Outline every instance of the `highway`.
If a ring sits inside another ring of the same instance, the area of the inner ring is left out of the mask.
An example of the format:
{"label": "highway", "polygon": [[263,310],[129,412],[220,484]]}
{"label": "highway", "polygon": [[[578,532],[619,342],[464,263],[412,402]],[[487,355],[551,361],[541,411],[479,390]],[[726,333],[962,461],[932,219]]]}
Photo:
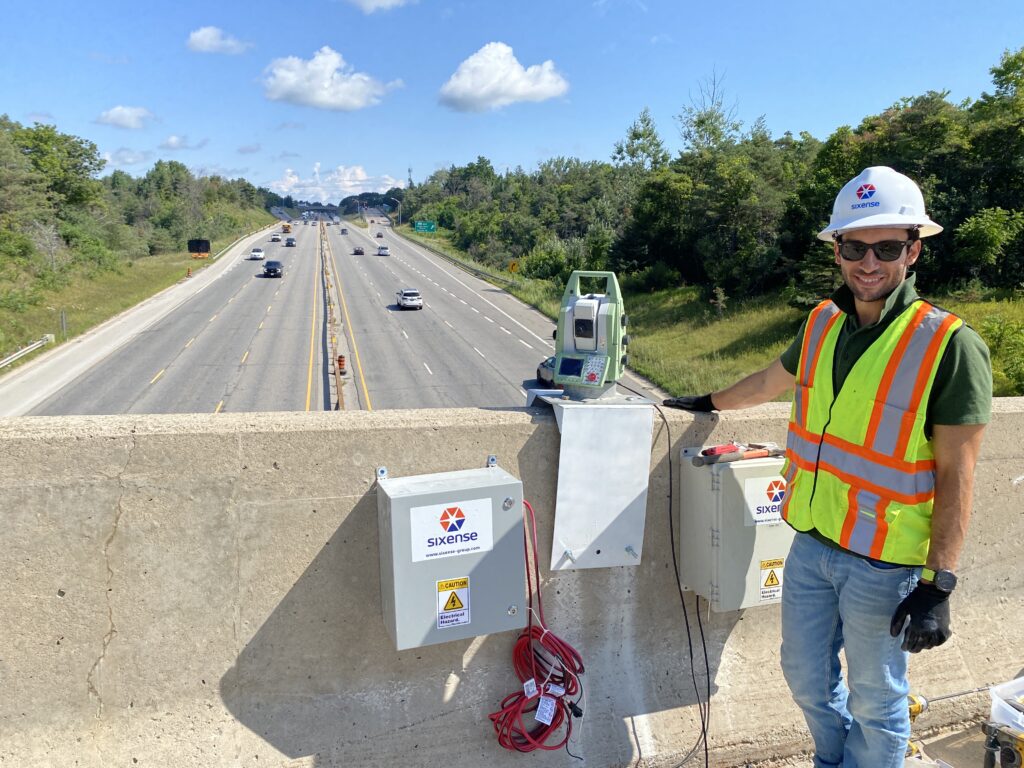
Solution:
{"label": "highway", "polygon": [[[341,235],[338,227],[326,227],[347,315],[347,332],[352,353],[349,366],[361,408],[370,410],[421,407],[518,406],[525,404],[525,388],[534,386],[536,366],[553,352],[553,322],[492,285],[470,275],[399,236],[373,216],[378,221],[366,230],[349,225],[349,235]],[[417,288],[425,298],[423,310],[401,310],[396,303],[396,292],[404,288]],[[380,244],[389,245],[391,256],[376,255]],[[363,246],[366,255],[353,255],[356,245]]]}
{"label": "highway", "polygon": [[254,243],[264,248],[268,258],[283,261],[286,275],[281,279],[262,277],[263,261],[248,260],[249,245],[221,257],[230,261],[220,276],[163,318],[123,344],[81,376],[32,409],[30,415],[239,412],[294,410],[322,410],[331,408],[325,362],[324,289],[317,248],[318,226],[293,226],[296,247],[269,241],[269,231]]}
{"label": "highway", "polygon": [[[125,327],[85,357],[86,342],[72,341],[0,381],[0,395],[7,415],[91,415],[137,413],[198,413],[332,410],[336,403],[327,305],[329,296],[338,309],[348,370],[343,385],[344,408],[369,410],[445,407],[517,407],[525,404],[526,389],[535,386],[536,365],[554,352],[554,322],[499,289],[392,232],[385,218],[371,210],[365,216],[377,222],[365,228],[346,221],[346,236],[338,225],[293,224],[296,248],[270,241],[270,230],[246,239],[192,280],[154,299],[176,302],[145,321],[146,303],[112,322]],[[262,277],[263,262],[246,258],[252,245],[263,246],[268,259],[281,260],[286,268],[283,279]],[[396,303],[397,290],[417,288],[425,298],[423,310],[401,310]],[[643,383],[630,376],[624,383],[657,399]],[[391,255],[377,255],[380,244],[389,245]],[[319,254],[318,239],[325,237],[324,260]],[[15,384],[30,374],[36,383]],[[365,254],[352,253],[358,244]]]}

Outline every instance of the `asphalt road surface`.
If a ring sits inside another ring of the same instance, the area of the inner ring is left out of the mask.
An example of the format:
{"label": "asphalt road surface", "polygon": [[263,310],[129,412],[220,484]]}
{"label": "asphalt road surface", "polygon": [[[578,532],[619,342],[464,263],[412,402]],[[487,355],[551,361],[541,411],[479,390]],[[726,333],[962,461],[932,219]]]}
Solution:
{"label": "asphalt road surface", "polygon": [[[553,322],[498,288],[472,276],[416,244],[394,235],[386,219],[371,210],[366,216],[377,221],[366,229],[347,222],[348,235],[341,235],[339,226],[293,225],[296,248],[270,241],[270,230],[247,239],[187,283],[146,302],[100,329],[57,349],[0,380],[3,415],[238,412],[328,410],[334,408],[327,313],[328,289],[339,305],[348,363],[344,407],[369,410],[442,407],[517,407],[525,404],[526,389],[539,386],[534,378],[538,364],[554,352]],[[264,248],[267,258],[283,261],[286,274],[280,279],[262,277],[263,262],[246,258],[255,244]],[[401,310],[395,296],[403,288],[417,288],[425,298],[423,310]],[[660,395],[629,375],[623,383],[655,399]],[[318,238],[326,238],[325,259],[320,258]],[[377,255],[381,244],[389,245],[390,256]],[[323,264],[335,278],[327,285]],[[363,246],[364,255],[353,255],[355,245]]]}

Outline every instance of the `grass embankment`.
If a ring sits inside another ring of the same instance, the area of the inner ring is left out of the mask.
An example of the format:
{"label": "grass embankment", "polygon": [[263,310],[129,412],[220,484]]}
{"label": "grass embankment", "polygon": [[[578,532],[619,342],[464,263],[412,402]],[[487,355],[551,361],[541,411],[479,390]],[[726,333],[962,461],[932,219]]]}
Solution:
{"label": "grass embankment", "polygon": [[[17,312],[0,308],[0,337],[16,341],[13,349],[0,349],[0,358],[49,333],[54,334],[58,343],[63,341],[61,330],[61,310],[66,314],[67,340],[78,335],[150,297],[185,278],[190,267],[193,274],[210,264],[210,260],[192,259],[186,251],[150,256],[122,263],[116,270],[74,275],[65,286],[45,293],[42,301]],[[211,241],[212,254],[217,254],[234,240],[234,236]],[[0,375],[33,357],[36,352],[1,370]],[[269,219],[253,224],[253,228],[271,223]]]}
{"label": "grass embankment", "polygon": [[[745,300],[733,299],[721,315],[692,286],[646,293],[623,292],[629,322],[629,367],[673,395],[696,394],[717,390],[769,364],[790,344],[807,312],[791,307],[778,297],[762,297]],[[919,286],[927,298],[963,317],[987,342],[992,353],[995,396],[1016,396],[1024,394],[1024,304],[1020,296],[994,291],[968,291],[955,295],[933,296]],[[545,281],[517,279],[511,286],[499,281],[500,286],[550,317],[556,319],[564,288]],[[507,280],[510,274],[480,265],[456,249],[442,232],[431,235],[416,233],[403,226],[401,234],[430,246],[485,273]]]}

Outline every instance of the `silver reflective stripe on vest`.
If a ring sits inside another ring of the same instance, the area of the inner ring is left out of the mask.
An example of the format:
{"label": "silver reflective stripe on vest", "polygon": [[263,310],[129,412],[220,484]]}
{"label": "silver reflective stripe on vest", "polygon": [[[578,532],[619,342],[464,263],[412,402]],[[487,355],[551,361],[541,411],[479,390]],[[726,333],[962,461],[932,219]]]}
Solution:
{"label": "silver reflective stripe on vest", "polygon": [[808,354],[807,359],[802,361],[802,370],[800,371],[802,378],[801,384],[812,387],[813,383],[807,379],[813,363],[817,361],[825,333],[831,318],[840,312],[838,307],[830,301],[818,311],[811,324],[804,330],[809,341],[806,347]]}
{"label": "silver reflective stripe on vest", "polygon": [[797,423],[804,427],[803,418],[806,411],[805,394],[802,388],[814,384],[808,380],[812,364],[817,372],[816,365],[826,331],[829,325],[829,320],[840,311],[834,303],[830,301],[814,313],[813,318],[805,329],[807,357],[800,360],[798,372],[800,378],[794,392],[794,405]]}
{"label": "silver reflective stripe on vest", "polygon": [[882,415],[873,443],[868,447],[880,453],[902,459],[902,456],[895,456],[899,442],[904,414],[910,408],[915,386],[930,345],[941,325],[949,313],[933,306],[914,330],[898,365],[890,387],[885,397]]}
{"label": "silver reflective stripe on vest", "polygon": [[830,464],[840,471],[856,478],[861,478],[866,482],[889,491],[895,496],[902,496],[906,500],[902,503],[916,503],[909,498],[920,494],[933,492],[935,479],[933,470],[925,469],[914,471],[901,471],[853,454],[843,450],[825,441],[821,447],[820,462]]}
{"label": "silver reflective stripe on vest", "polygon": [[863,555],[870,554],[878,526],[876,511],[879,501],[879,496],[869,491],[861,489],[856,494],[857,513],[855,525],[848,542],[848,549]]}
{"label": "silver reflective stripe on vest", "polygon": [[934,472],[930,469],[921,469],[914,471],[902,471],[851,453],[825,440],[820,444],[820,459],[818,459],[819,443],[806,439],[791,429],[788,438],[787,447],[808,464],[824,463],[851,477],[864,479],[873,485],[891,492],[891,495],[907,498],[906,503],[913,503],[909,498],[925,493],[932,493],[934,489]]}

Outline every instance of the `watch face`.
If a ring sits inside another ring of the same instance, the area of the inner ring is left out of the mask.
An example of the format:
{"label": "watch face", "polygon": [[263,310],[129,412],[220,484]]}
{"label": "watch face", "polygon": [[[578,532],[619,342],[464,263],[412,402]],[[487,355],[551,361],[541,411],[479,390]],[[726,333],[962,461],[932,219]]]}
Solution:
{"label": "watch face", "polygon": [[934,582],[936,587],[941,590],[947,592],[951,592],[955,587],[957,582],[957,578],[953,571],[945,570],[936,571]]}

